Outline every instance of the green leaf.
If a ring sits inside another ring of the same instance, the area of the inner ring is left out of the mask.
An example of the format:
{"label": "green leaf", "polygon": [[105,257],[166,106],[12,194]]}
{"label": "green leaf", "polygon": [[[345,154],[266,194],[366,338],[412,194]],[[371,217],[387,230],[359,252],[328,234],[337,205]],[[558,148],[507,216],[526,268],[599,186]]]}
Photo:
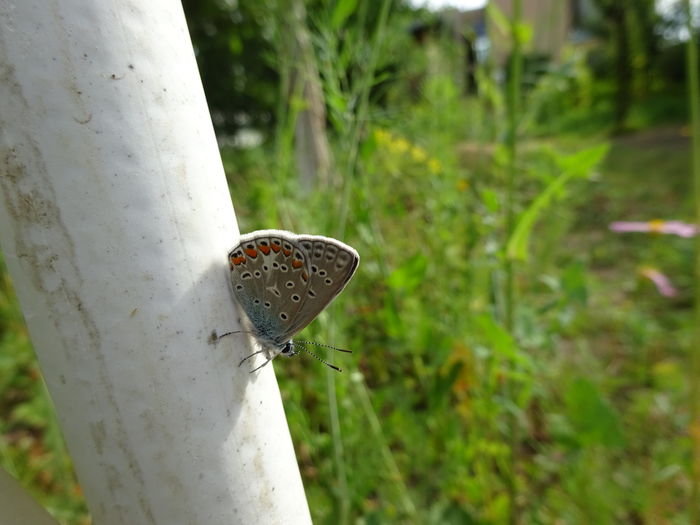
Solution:
{"label": "green leaf", "polygon": [[484,188],[481,192],[480,196],[483,204],[488,211],[492,213],[497,213],[500,209],[499,194],[492,189],[488,188]]}
{"label": "green leaf", "polygon": [[608,152],[610,147],[609,143],[603,143],[596,146],[579,151],[569,155],[556,155],[555,160],[557,164],[563,171],[572,173],[576,176],[583,176],[587,175],[604,159]]}
{"label": "green leaf", "polygon": [[599,444],[608,447],[620,447],[624,445],[625,441],[622,431],[619,416],[612,406],[601,394],[594,384],[584,378],[577,378],[569,384],[564,396],[567,408],[568,418],[576,431],[578,440],[583,446]]}
{"label": "green leaf", "polygon": [[409,294],[418,288],[424,281],[427,268],[427,257],[422,254],[416,254],[410,258],[399,267],[392,272],[387,279],[387,285],[392,289],[404,293]]}
{"label": "green leaf", "polygon": [[[483,340],[493,351],[494,355],[499,355],[503,357],[508,361],[517,364],[525,370],[532,368],[532,362],[529,356],[520,350],[513,337],[507,330],[490,315],[486,314],[480,314],[474,317],[475,326]],[[513,378],[518,379],[529,377],[524,374],[521,378],[515,377],[521,372],[512,371],[508,374]]]}
{"label": "green leaf", "polygon": [[515,35],[517,39],[521,44],[525,45],[529,43],[532,39],[533,35],[533,29],[531,25],[523,22],[521,22],[515,25]]}
{"label": "green leaf", "polygon": [[492,316],[485,314],[480,314],[475,317],[475,323],[480,333],[488,344],[492,347],[495,352],[505,356],[512,360],[517,356],[517,347],[513,338],[503,327],[494,320]]}
{"label": "green leaf", "polygon": [[336,5],[331,16],[331,26],[336,30],[340,28],[351,14],[355,11],[357,4],[357,0],[339,0]]}
{"label": "green leaf", "polygon": [[498,30],[500,32],[506,35],[509,33],[510,23],[507,16],[505,14],[494,2],[488,2],[487,7],[487,13],[490,20],[493,24]]}
{"label": "green leaf", "polygon": [[584,304],[586,304],[588,298],[587,279],[587,269],[582,262],[578,261],[564,268],[561,279],[561,287],[568,300]]}
{"label": "green leaf", "polygon": [[517,224],[508,242],[506,250],[507,256],[512,259],[526,260],[529,241],[534,225],[542,212],[546,209],[569,181],[573,178],[587,176],[590,172],[605,156],[609,147],[607,143],[567,156],[557,156],[556,161],[558,166],[564,171],[544,189],[521,215]]}

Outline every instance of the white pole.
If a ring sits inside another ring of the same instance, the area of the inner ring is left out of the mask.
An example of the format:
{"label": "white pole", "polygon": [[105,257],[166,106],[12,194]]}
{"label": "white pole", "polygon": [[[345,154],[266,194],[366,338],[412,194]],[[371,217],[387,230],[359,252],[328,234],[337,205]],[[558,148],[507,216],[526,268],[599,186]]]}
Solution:
{"label": "white pole", "polygon": [[43,507],[33,499],[26,489],[25,489],[8,473],[4,470],[0,468],[0,522],[4,525],[20,525],[24,524],[39,525],[59,525],[57,521],[52,518]]}
{"label": "white pole", "polygon": [[180,2],[176,0],[111,0],[91,3],[80,0],[26,0],[0,3],[0,242],[19,297],[45,379],[51,394],[93,518],[96,524],[289,524],[311,522],[272,366],[251,374],[237,362],[250,351],[244,337],[230,337],[214,345],[207,343],[211,333],[237,329],[239,316],[229,291],[226,252],[237,240],[238,231]]}

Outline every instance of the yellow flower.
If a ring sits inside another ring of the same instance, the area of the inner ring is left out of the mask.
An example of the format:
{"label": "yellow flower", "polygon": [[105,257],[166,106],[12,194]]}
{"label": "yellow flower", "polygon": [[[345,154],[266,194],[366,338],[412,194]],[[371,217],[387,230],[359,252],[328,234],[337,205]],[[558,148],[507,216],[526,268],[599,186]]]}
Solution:
{"label": "yellow flower", "polygon": [[442,167],[440,161],[436,159],[432,158],[428,161],[427,165],[429,172],[433,174],[438,174],[442,171]]}
{"label": "yellow flower", "polygon": [[657,219],[655,220],[648,221],[648,225],[650,229],[651,232],[657,233],[661,233],[663,232],[663,228],[665,224],[665,221]]}
{"label": "yellow flower", "polygon": [[394,140],[391,146],[392,151],[396,153],[404,153],[408,151],[410,147],[410,143],[405,139],[399,138]]}
{"label": "yellow flower", "polygon": [[391,134],[387,131],[383,129],[376,129],[374,132],[374,137],[377,143],[382,144],[386,144],[391,142],[392,138]]}
{"label": "yellow flower", "polygon": [[427,158],[427,154],[423,148],[416,146],[414,146],[411,150],[411,155],[414,161],[420,163],[424,162]]}

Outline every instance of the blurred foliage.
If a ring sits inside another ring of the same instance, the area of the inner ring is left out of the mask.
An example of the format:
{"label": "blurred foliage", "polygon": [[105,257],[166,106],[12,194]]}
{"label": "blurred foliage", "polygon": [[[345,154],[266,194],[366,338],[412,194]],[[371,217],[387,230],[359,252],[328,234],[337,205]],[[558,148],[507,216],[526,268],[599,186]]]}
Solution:
{"label": "blurred foliage", "polygon": [[[339,175],[332,185],[307,195],[299,189],[293,161],[294,107],[279,84],[286,75],[280,51],[284,14],[274,2],[184,2],[211,110],[223,134],[248,126],[272,133],[275,140],[248,149],[222,148],[242,232],[271,227],[337,236],[358,249],[363,263],[344,295],[301,336],[355,350],[352,355],[329,355],[346,370],[341,375],[302,358],[274,362],[312,514],[316,523],[612,523],[687,523],[689,468],[686,354],[692,342],[692,244],[686,239],[638,234],[625,236],[607,231],[610,221],[692,217],[688,172],[689,148],[685,129],[673,124],[687,116],[679,44],[665,33],[675,23],[648,11],[650,2],[621,2],[628,29],[630,70],[637,76],[631,84],[624,128],[637,133],[605,139],[618,126],[611,22],[600,15],[600,47],[573,47],[526,79],[518,125],[514,203],[507,200],[509,150],[505,146],[507,111],[503,86],[491,63],[477,69],[478,95],[464,96],[463,54],[445,31],[418,46],[407,31],[413,17],[430,20],[429,14],[370,0],[307,1],[308,21],[327,105],[329,132]],[[0,300],[0,443],[2,462],[66,523],[85,523],[85,511],[5,273]],[[642,265],[661,266],[681,292],[673,299],[662,298],[638,271]],[[515,304],[512,331],[504,319],[506,265],[514,267]],[[516,217],[514,235],[507,236],[507,213]]]}
{"label": "blurred foliage", "polygon": [[266,129],[271,126],[278,96],[279,73],[274,66],[274,45],[272,41],[270,15],[258,2],[241,2],[222,0],[184,0],[183,4],[202,80],[213,121],[218,131],[224,133],[232,133],[243,127],[249,127]]}

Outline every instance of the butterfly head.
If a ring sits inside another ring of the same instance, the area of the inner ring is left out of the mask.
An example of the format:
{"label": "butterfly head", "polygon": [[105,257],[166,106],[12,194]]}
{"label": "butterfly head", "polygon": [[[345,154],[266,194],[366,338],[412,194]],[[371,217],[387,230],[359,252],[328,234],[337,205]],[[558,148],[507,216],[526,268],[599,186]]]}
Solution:
{"label": "butterfly head", "polygon": [[287,357],[291,357],[297,354],[299,350],[296,350],[294,342],[290,340],[285,343],[284,343],[280,352],[280,354],[285,356]]}

